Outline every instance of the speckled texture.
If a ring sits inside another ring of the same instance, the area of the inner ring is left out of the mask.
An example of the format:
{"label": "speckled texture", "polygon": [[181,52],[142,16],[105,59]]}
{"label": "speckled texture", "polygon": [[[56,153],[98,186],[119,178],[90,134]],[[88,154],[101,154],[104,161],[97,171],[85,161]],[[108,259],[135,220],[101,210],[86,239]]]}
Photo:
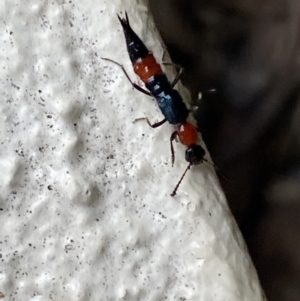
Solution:
{"label": "speckled texture", "polygon": [[173,199],[169,195],[186,166],[183,147],[176,143],[176,165],[171,168],[169,142],[172,126],[166,125],[154,130],[144,122],[132,123],[137,117],[148,116],[153,122],[162,118],[154,101],[133,89],[117,66],[102,60],[102,55],[121,62],[135,80],[126,50],[123,34],[115,14],[127,10],[133,26],[160,60],[163,52],[152,22],[147,20],[147,10],[140,0],[135,6],[133,0],[107,1],[80,0],[64,1],[22,1],[10,0],[0,6],[1,12],[0,83],[2,94],[0,104],[0,168],[1,172],[0,213],[0,298],[11,301],[16,300],[44,301],[53,300],[185,300],[222,301],[263,300],[263,295],[243,241],[228,209],[225,198],[211,166],[206,164],[192,168]]}

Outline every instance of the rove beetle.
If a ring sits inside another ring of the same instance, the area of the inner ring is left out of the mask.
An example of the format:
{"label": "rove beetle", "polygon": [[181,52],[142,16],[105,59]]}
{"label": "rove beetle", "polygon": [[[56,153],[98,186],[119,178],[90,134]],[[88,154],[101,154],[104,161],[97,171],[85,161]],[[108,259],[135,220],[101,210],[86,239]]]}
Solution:
{"label": "rove beetle", "polygon": [[177,127],[170,137],[172,160],[172,166],[174,165],[175,155],[173,145],[174,138],[178,137],[180,142],[187,147],[185,154],[185,159],[189,164],[171,194],[171,196],[175,196],[176,192],[186,173],[192,165],[200,164],[204,161],[208,162],[204,157],[206,152],[201,146],[197,144],[198,136],[196,127],[186,121],[190,112],[184,102],[178,91],[174,89],[182,74],[183,68],[180,69],[172,83],[170,83],[165,74],[151,52],[147,48],[143,42],[133,30],[130,25],[127,13],[125,13],[126,18],[122,18],[117,15],[123,29],[126,41],[127,50],[135,72],[144,83],[148,91],[133,83],[122,65],[108,58],[103,59],[117,64],[123,71],[125,75],[135,89],[149,96],[153,96],[156,100],[159,107],[165,118],[157,123],[151,124],[147,118],[140,118],[136,120],[145,119],[152,128],[158,127],[167,121],[171,124]]}

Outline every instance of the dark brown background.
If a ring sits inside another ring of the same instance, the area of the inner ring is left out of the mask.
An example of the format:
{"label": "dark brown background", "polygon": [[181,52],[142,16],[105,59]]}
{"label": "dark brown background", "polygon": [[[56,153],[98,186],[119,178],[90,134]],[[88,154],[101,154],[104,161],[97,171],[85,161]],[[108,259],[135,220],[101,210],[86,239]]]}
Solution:
{"label": "dark brown background", "polygon": [[198,91],[206,91],[210,88],[217,88],[217,94],[204,93],[204,98],[199,104],[199,111],[197,115],[198,124],[208,148],[216,165],[228,180],[221,180],[231,208],[241,228],[269,300],[276,301],[300,301],[300,123],[300,1],[296,0],[166,0],[150,0],[150,5],[157,25],[174,61],[185,67],[184,82],[190,89],[196,102]]}

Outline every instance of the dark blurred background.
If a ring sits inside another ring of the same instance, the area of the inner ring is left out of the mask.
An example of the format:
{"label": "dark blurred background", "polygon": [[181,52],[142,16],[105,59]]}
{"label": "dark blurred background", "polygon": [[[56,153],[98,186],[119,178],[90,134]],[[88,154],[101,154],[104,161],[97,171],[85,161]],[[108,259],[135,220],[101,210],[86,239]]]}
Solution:
{"label": "dark blurred background", "polygon": [[[246,240],[263,286],[270,301],[300,301],[300,57],[300,0],[149,0],[155,21],[172,57],[173,61],[183,66],[185,70],[183,81],[192,93],[193,99],[197,101],[198,92],[203,91],[203,99],[199,102],[200,109],[197,115],[198,124],[213,160],[227,180],[221,180],[231,208]],[[217,93],[204,92],[211,88],[217,88]]]}

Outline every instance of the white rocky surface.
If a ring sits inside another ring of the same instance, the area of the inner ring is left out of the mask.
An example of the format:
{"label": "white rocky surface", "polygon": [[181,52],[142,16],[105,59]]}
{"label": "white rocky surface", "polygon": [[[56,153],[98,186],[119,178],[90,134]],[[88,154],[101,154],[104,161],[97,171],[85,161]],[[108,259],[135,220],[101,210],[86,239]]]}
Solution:
{"label": "white rocky surface", "polygon": [[2,94],[0,104],[0,298],[11,301],[86,300],[154,300],[259,301],[264,299],[256,274],[239,231],[230,213],[224,196],[211,166],[207,164],[191,168],[174,199],[169,195],[187,164],[184,159],[184,147],[176,143],[176,165],[171,168],[169,142],[172,127],[168,124],[153,130],[145,122],[132,123],[135,118],[148,116],[152,122],[159,120],[161,115],[154,101],[133,89],[117,66],[100,59],[106,56],[123,64],[132,78],[136,80],[127,54],[123,34],[115,14],[127,10],[133,27],[160,61],[163,51],[152,22],[148,20],[148,14],[144,1],[65,0],[47,1],[35,0],[27,1],[10,0],[0,4],[1,54],[0,83]]}

